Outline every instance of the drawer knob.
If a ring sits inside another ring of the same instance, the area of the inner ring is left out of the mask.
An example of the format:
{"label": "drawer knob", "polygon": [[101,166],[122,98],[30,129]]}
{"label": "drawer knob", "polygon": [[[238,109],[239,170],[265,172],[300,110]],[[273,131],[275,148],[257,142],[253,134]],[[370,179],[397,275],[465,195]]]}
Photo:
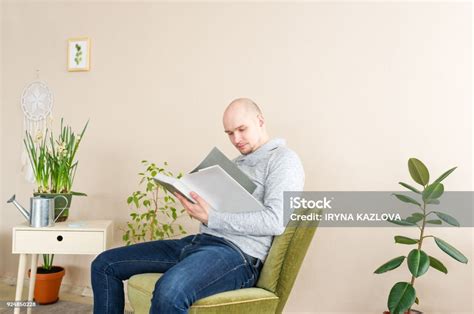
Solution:
{"label": "drawer knob", "polygon": [[60,234],[58,237],[57,235],[57,240],[60,241],[64,240],[63,239],[63,238]]}

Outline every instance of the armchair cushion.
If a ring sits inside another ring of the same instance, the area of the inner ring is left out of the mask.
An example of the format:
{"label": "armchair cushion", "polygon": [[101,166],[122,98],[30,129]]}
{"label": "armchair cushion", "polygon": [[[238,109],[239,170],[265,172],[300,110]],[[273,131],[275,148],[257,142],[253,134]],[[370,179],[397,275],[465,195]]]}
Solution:
{"label": "armchair cushion", "polygon": [[[223,292],[199,300],[194,303],[188,313],[236,313],[253,313],[257,314],[262,313],[274,313],[280,299],[275,294],[264,289],[253,287]],[[147,273],[132,276],[129,280],[127,286],[129,299],[133,306],[136,314],[148,313],[150,308],[152,295],[156,283],[162,274],[156,273]]]}

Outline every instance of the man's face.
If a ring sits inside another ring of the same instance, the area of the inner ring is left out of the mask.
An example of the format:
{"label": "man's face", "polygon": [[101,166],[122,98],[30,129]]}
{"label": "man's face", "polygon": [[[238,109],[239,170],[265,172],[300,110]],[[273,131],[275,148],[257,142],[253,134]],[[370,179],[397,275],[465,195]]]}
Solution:
{"label": "man's face", "polygon": [[250,153],[257,149],[260,145],[263,133],[263,119],[255,113],[239,108],[227,111],[224,115],[223,123],[225,131],[228,135],[231,142],[237,148],[241,154],[245,155]]}

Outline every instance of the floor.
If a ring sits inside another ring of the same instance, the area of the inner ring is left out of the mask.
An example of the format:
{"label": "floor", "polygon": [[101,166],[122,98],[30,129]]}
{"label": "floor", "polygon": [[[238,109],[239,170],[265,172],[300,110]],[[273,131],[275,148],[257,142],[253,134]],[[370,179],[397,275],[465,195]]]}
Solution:
{"label": "floor", "polygon": [[[60,300],[78,303],[83,304],[93,304],[93,298],[91,297],[84,296],[68,293],[64,293],[60,291],[60,295],[59,296]],[[14,285],[8,284],[4,282],[0,282],[0,301],[11,301],[15,299],[15,291],[16,289]],[[28,286],[25,282],[23,289],[23,294],[22,300],[27,300],[28,292]],[[128,303],[127,303],[125,307],[125,313],[133,313],[133,311]]]}

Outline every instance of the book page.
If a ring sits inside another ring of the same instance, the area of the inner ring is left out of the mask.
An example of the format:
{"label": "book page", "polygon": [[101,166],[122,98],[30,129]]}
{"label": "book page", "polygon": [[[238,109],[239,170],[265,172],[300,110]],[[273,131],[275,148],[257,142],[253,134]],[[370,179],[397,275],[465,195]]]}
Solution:
{"label": "book page", "polygon": [[250,178],[241,170],[216,147],[214,147],[211,151],[201,163],[194,169],[189,174],[195,173],[203,169],[213,166],[218,165],[228,174],[244,188],[248,193],[252,194],[256,188],[256,184],[252,182]]}
{"label": "book page", "polygon": [[263,210],[265,207],[219,166],[215,165],[193,173],[188,174],[181,179],[189,188],[197,193],[217,211],[228,212],[250,212]]}
{"label": "book page", "polygon": [[173,195],[176,192],[180,194],[186,198],[186,199],[194,204],[197,202],[192,198],[190,194],[191,190],[185,184],[178,179],[161,174],[157,174],[153,179],[154,179],[156,183],[160,185]]}

